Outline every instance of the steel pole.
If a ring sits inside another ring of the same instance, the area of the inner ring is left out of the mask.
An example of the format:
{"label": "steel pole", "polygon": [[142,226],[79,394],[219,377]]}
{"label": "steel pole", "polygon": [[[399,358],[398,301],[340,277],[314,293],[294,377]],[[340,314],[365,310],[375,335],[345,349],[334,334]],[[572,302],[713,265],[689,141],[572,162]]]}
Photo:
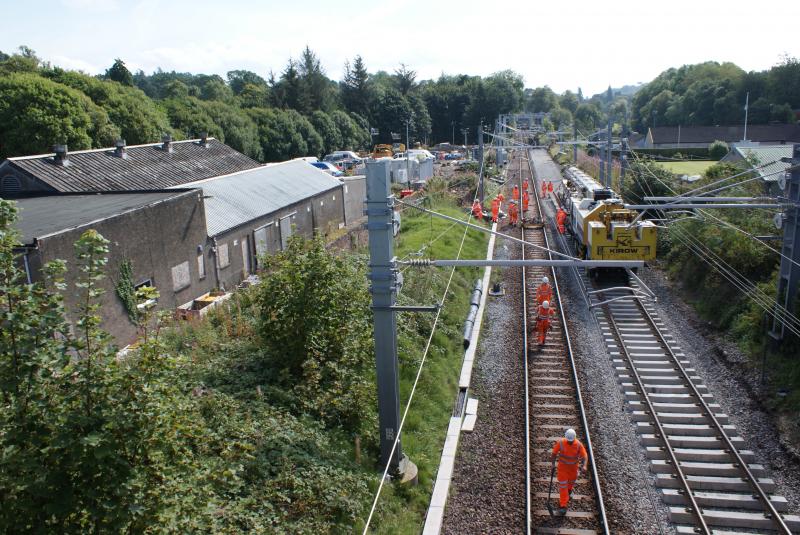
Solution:
{"label": "steel pole", "polygon": [[369,237],[370,267],[369,277],[373,308],[379,427],[381,466],[389,465],[392,474],[399,470],[402,451],[398,433],[400,422],[399,379],[395,313],[397,272],[395,268],[393,246],[393,199],[390,188],[390,161],[375,161],[366,163],[366,181],[367,191],[366,210],[368,218],[367,226]]}

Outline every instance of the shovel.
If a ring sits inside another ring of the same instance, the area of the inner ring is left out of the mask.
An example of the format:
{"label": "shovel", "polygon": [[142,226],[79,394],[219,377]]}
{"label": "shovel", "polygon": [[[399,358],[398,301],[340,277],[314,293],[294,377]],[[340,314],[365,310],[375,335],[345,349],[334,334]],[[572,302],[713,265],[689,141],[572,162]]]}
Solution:
{"label": "shovel", "polygon": [[553,509],[551,502],[551,497],[553,482],[555,471],[555,461],[553,461],[552,466],[550,483],[548,492],[547,503],[546,502],[547,509],[551,517],[555,515]]}

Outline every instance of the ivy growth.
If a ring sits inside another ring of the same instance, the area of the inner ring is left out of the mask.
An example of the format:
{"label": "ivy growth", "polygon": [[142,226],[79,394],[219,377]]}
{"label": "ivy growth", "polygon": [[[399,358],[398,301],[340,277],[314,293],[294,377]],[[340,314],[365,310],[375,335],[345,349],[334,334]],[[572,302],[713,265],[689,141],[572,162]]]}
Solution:
{"label": "ivy growth", "polygon": [[133,281],[132,262],[128,259],[124,259],[120,262],[119,271],[119,278],[116,283],[116,292],[123,304],[128,314],[129,319],[133,323],[138,323],[139,316],[137,306],[136,290],[134,288]]}

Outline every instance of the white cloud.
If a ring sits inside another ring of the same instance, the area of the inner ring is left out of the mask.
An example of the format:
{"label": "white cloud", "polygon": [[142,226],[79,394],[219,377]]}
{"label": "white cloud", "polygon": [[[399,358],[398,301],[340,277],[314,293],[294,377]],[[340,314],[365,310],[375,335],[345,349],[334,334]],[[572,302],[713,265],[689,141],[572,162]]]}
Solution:
{"label": "white cloud", "polygon": [[79,59],[72,58],[61,55],[56,55],[48,59],[55,65],[68,70],[78,70],[93,75],[105,72],[105,69],[99,67],[89,62]]}

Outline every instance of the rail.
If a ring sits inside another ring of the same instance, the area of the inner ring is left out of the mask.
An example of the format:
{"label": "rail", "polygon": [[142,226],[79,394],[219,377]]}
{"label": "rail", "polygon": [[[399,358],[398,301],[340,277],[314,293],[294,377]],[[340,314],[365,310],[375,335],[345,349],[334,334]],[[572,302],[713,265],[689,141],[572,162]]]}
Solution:
{"label": "rail", "polygon": [[[598,522],[603,534],[609,534],[608,522],[604,504],[602,491],[599,484],[600,480],[598,473],[590,431],[584,405],[576,364],[570,339],[569,330],[564,312],[562,300],[558,298],[558,311],[562,321],[567,348],[567,354],[572,377],[575,385],[577,402],[581,423],[585,432],[586,447],[588,456],[592,482],[596,498],[596,505],[598,512]],[[534,190],[533,194],[540,218],[544,221],[544,214],[536,186],[535,173],[532,164],[532,155],[529,149],[527,155],[527,162]],[[561,294],[555,269],[550,268],[552,276],[554,293],[560,296]],[[542,228],[546,247],[548,259],[552,259],[550,244],[545,224]]]}

